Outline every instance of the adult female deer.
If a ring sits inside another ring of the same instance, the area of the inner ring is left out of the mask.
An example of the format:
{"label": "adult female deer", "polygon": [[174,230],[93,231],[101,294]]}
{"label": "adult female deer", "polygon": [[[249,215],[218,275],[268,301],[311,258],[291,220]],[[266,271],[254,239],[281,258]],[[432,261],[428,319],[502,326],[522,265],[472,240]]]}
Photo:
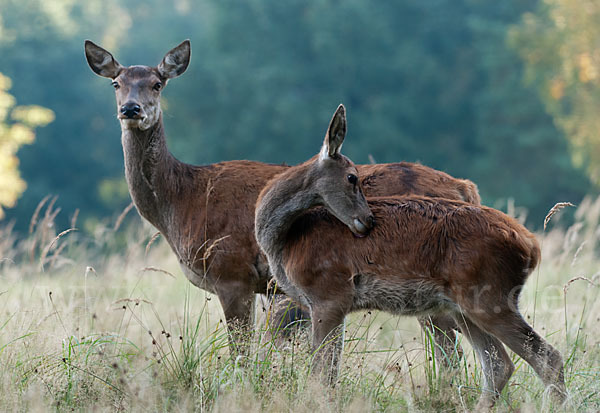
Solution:
{"label": "adult female deer", "polygon": [[255,232],[258,243],[267,256],[272,273],[286,293],[310,308],[313,332],[313,347],[316,352],[314,366],[317,371],[328,365],[328,380],[335,380],[343,339],[344,316],[353,311],[375,309],[403,315],[446,314],[452,317],[473,346],[483,367],[483,393],[477,407],[486,408],[491,406],[513,372],[514,367],[502,344],[506,345],[530,364],[546,385],[552,385],[554,393],[562,400],[565,394],[561,354],[539,336],[524,320],[518,310],[518,295],[527,277],[539,261],[540,249],[534,236],[515,220],[496,210],[452,200],[410,196],[365,199],[358,178],[359,170],[339,151],[345,136],[345,110],[341,105],[332,119],[320,154],[302,164],[286,170],[269,182],[259,195],[255,217]]}
{"label": "adult female deer", "polygon": [[[275,175],[286,170],[285,166],[246,161],[233,161],[201,166],[188,165],[177,160],[167,149],[160,104],[161,93],[169,80],[182,74],[189,65],[191,53],[190,41],[185,41],[167,53],[157,67],[139,66],[124,67],[107,51],[87,40],[85,46],[86,59],[92,70],[100,76],[112,79],[117,101],[117,116],[121,125],[126,178],[132,199],[139,213],[159,230],[177,256],[185,274],[194,285],[216,294],[221,302],[228,326],[237,325],[242,328],[232,330],[235,335],[250,325],[255,293],[266,293],[270,277],[265,257],[261,254],[254,237],[254,208],[259,191]],[[453,178],[446,174],[418,164],[399,163],[359,166],[365,191],[370,195],[413,193],[457,199],[479,204],[480,200],[476,187],[472,182]],[[448,352],[453,348],[454,322],[445,316],[432,320],[443,332],[435,337]],[[286,308],[279,315],[280,320]]]}

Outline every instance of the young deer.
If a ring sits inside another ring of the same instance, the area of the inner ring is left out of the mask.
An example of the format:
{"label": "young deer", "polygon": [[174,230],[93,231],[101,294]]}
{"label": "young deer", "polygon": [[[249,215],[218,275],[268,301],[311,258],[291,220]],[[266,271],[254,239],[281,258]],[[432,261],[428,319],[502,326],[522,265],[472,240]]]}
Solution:
{"label": "young deer", "polygon": [[562,356],[527,324],[518,310],[518,295],[528,276],[538,263],[540,251],[536,238],[515,220],[494,209],[451,200],[412,196],[365,199],[357,176],[359,172],[352,162],[339,153],[346,131],[345,109],[341,105],[331,120],[321,153],[302,164],[286,170],[269,182],[259,195],[255,216],[255,232],[258,243],[267,256],[273,276],[286,293],[310,308],[313,329],[314,369],[318,371],[328,366],[327,379],[335,381],[343,343],[344,317],[352,311],[374,309],[401,315],[442,314],[452,317],[473,346],[483,367],[483,393],[477,407],[484,409],[492,405],[512,374],[514,367],[502,344],[506,345],[531,365],[547,386],[553,386],[553,392],[561,401],[565,395]]}
{"label": "young deer", "polygon": [[[160,103],[161,94],[168,80],[181,75],[189,65],[191,52],[190,41],[185,41],[167,53],[158,66],[123,66],[107,51],[87,40],[85,46],[86,59],[92,70],[100,76],[110,78],[115,89],[118,119],[121,125],[126,178],[132,199],[139,213],[159,230],[177,256],[185,274],[193,284],[217,295],[223,308],[228,327],[239,326],[231,331],[235,335],[241,334],[252,322],[254,294],[267,292],[267,287],[271,279],[265,257],[261,253],[254,237],[254,210],[258,193],[272,177],[286,170],[286,166],[247,161],[233,161],[201,166],[188,165],[175,159],[167,149]],[[453,178],[446,174],[418,164],[398,163],[359,166],[366,193],[372,196],[411,193],[459,199],[478,204],[480,200],[476,187],[472,182]],[[455,324],[452,319],[443,316],[432,320],[442,332],[435,337],[448,353],[453,349]],[[281,306],[273,325],[279,325],[287,309]],[[289,314],[301,314],[301,310],[290,308]]]}

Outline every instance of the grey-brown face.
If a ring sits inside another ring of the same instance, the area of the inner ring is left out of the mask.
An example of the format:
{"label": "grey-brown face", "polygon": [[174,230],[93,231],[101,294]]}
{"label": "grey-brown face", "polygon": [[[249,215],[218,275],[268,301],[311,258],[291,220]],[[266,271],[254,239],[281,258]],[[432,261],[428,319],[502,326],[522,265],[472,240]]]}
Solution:
{"label": "grey-brown face", "polygon": [[359,236],[367,235],[374,224],[374,219],[363,193],[359,178],[357,169],[350,159],[341,154],[340,150],[346,134],[346,119],[344,106],[340,105],[333,116],[327,131],[324,142],[313,172],[317,194],[321,197],[323,205],[338,219],[348,226],[353,233]]}
{"label": "grey-brown face", "polygon": [[165,82],[160,76],[156,69],[144,66],[133,66],[128,68],[124,68],[112,82],[115,91],[117,106],[117,116],[121,123],[122,128],[130,129],[137,128],[144,130],[148,129],[158,122],[160,115],[160,94]]}
{"label": "grey-brown face", "polygon": [[317,181],[317,192],[321,196],[323,204],[334,216],[348,226],[353,233],[358,236],[366,236],[374,224],[374,218],[363,193],[356,167],[349,159],[339,153],[335,158],[323,159],[319,162],[321,170],[317,173],[321,176]]}
{"label": "grey-brown face", "polygon": [[109,52],[87,40],[85,44],[85,55],[91,69],[100,76],[112,79],[116,93],[117,107],[117,115],[123,129],[136,129],[146,130],[155,125],[160,117],[160,94],[167,80],[181,75],[188,67],[191,56],[191,47],[188,39],[168,52],[157,67],[139,66],[122,67]]}

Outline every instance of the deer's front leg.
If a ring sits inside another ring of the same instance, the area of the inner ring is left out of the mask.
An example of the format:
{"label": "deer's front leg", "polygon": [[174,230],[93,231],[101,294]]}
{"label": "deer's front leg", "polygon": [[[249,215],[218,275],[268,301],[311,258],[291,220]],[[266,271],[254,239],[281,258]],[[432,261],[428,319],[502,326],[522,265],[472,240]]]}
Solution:
{"label": "deer's front leg", "polygon": [[310,313],[289,297],[282,294],[275,294],[271,299],[269,307],[269,312],[265,320],[265,342],[271,343],[277,348],[281,349],[294,334],[300,330],[307,328],[310,324]]}
{"label": "deer's front leg", "polygon": [[330,306],[322,306],[318,305],[311,308],[312,328],[313,338],[312,342],[313,346],[313,351],[312,370],[313,374],[319,374],[328,385],[334,386],[338,376],[344,341],[345,317],[345,312]]}
{"label": "deer's front leg", "polygon": [[229,337],[229,341],[232,357],[236,357],[240,355],[247,356],[249,352],[250,335],[252,330],[254,310],[254,292],[250,286],[237,284],[231,285],[221,286],[217,293],[225,315]]}
{"label": "deer's front leg", "polygon": [[417,317],[423,331],[432,331],[435,342],[435,356],[437,361],[444,367],[452,369],[456,369],[460,367],[460,360],[463,354],[462,350],[457,344],[457,339],[456,332],[459,327],[452,317],[446,314],[436,314],[434,315]]}

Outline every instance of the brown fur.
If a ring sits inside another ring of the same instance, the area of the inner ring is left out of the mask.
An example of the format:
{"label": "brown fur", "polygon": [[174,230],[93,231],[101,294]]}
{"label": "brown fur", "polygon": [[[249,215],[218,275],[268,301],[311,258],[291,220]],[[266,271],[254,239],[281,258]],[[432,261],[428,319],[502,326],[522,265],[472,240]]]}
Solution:
{"label": "brown fur", "polygon": [[[285,274],[298,298],[311,308],[314,348],[318,349],[316,371],[329,364],[328,380],[334,381],[342,345],[340,333],[345,315],[356,310],[380,310],[400,315],[450,314],[473,345],[483,365],[483,393],[477,408],[485,410],[492,406],[515,368],[502,345],[502,341],[532,366],[559,401],[564,399],[565,390],[561,355],[524,321],[518,310],[518,296],[527,278],[540,260],[540,248],[534,236],[515,220],[494,209],[451,200],[406,196],[368,199],[376,224],[369,236],[359,239],[343,224],[322,208],[308,212],[294,222],[287,235],[282,255]],[[326,340],[333,341],[327,349]]]}
{"label": "brown fur", "polygon": [[[540,261],[540,250],[536,237],[515,220],[493,209],[460,201],[411,195],[365,199],[359,188],[348,185],[345,178],[356,171],[351,161],[338,152],[344,139],[342,134],[333,144],[326,138],[319,156],[283,172],[268,183],[259,195],[255,216],[255,232],[258,243],[267,256],[272,273],[286,293],[310,308],[313,333],[314,367],[316,371],[325,370],[327,381],[335,383],[342,347],[345,316],[352,311],[375,309],[401,315],[449,315],[471,343],[482,365],[484,390],[478,405],[479,409],[490,409],[515,369],[502,343],[508,346],[532,366],[559,401],[564,400],[565,392],[562,356],[526,323],[518,309],[518,296],[528,276]],[[364,226],[356,224],[356,219],[370,224],[371,232],[367,237]],[[345,117],[345,109],[340,105],[333,119]]]}
{"label": "brown fur", "polygon": [[[400,163],[384,164],[358,165],[359,174],[361,178],[361,182],[365,195],[369,197],[374,196],[398,194],[411,194],[460,200],[477,205],[482,203],[476,185],[468,180],[457,179],[443,172],[434,170],[420,164],[401,162]],[[382,187],[387,189],[380,189]]]}
{"label": "brown fur", "polygon": [[[187,277],[195,285],[218,295],[228,324],[249,325],[253,310],[252,303],[255,293],[266,293],[270,277],[266,260],[260,251],[254,236],[254,208],[259,193],[266,183],[289,167],[249,161],[232,161],[203,166],[195,166],[181,163],[171,155],[167,148],[160,106],[160,92],[170,77],[180,75],[189,61],[189,42],[184,42],[169,52],[158,67],[139,66],[123,67],[105,50],[86,40],[85,49],[88,62],[96,74],[113,79],[116,87],[117,112],[121,123],[126,178],[133,202],[141,215],[159,229],[176,254]],[[417,164],[403,162],[390,164],[364,165],[358,167],[367,194],[372,196],[411,193],[465,200],[474,203],[480,202],[476,186],[472,182],[453,178],[445,173]],[[129,102],[138,103],[142,111],[135,119],[128,119],[119,112],[122,106]],[[173,60],[182,62],[180,67],[166,67]],[[160,81],[163,86],[158,90],[153,89]],[[454,337],[452,331],[447,331],[446,336]]]}
{"label": "brown fur", "polygon": [[[357,238],[339,221],[322,209],[308,212],[295,222],[288,234],[284,252],[286,273],[293,283],[314,290],[314,294],[331,294],[332,288],[322,288],[336,278],[345,286],[332,290],[337,294],[354,293],[359,282],[355,277],[376,277],[386,282],[404,279],[430,284],[451,300],[462,306],[472,305],[461,301],[470,299],[463,293],[473,286],[489,285],[493,291],[507,297],[524,283],[529,274],[539,261],[540,249],[534,236],[515,220],[494,209],[449,200],[410,196],[411,197],[369,198],[369,205],[375,217],[376,226],[366,238]],[[478,304],[483,307],[497,304],[484,301]],[[498,270],[507,275],[498,274]]]}

